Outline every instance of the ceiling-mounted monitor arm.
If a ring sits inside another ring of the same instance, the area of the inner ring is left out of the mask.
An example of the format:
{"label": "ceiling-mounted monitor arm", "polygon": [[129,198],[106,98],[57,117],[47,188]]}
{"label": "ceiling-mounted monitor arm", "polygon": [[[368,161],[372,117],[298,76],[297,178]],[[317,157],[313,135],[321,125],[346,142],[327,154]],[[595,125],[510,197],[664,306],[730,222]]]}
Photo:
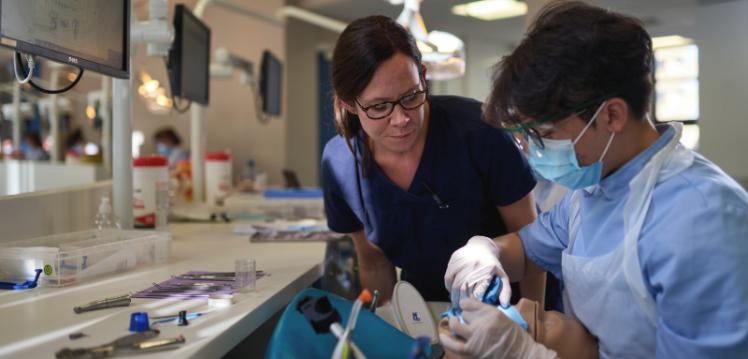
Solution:
{"label": "ceiling-mounted monitor arm", "polygon": [[131,44],[147,43],[147,47],[148,55],[154,57],[163,57],[167,56],[174,38],[174,31],[171,24],[168,21],[168,0],[149,0],[149,20],[133,23],[131,27]]}
{"label": "ceiling-mounted monitor arm", "polygon": [[240,81],[245,84],[251,84],[251,82],[256,82],[254,78],[254,65],[252,62],[232,53],[227,49],[223,47],[218,47],[214,53],[214,61],[211,65],[211,77],[222,78],[230,77],[235,69],[240,71]]}
{"label": "ceiling-mounted monitor arm", "polygon": [[285,6],[276,11],[276,16],[280,19],[285,20],[289,18],[293,18],[304,22],[309,23],[336,33],[342,33],[348,24],[344,22],[335,19],[320,15],[304,9],[292,6]]}
{"label": "ceiling-mounted monitor arm", "polygon": [[273,17],[251,10],[227,0],[198,0],[193,12],[198,18],[202,18],[208,6],[218,6],[235,13],[255,18],[267,22],[279,25],[283,25],[279,20]]}
{"label": "ceiling-mounted monitor arm", "polygon": [[254,110],[258,121],[264,124],[268,123],[271,119],[269,115],[265,113],[262,108],[262,99],[257,78],[254,72],[254,63],[230,52],[225,48],[221,47],[216,49],[214,56],[214,61],[211,65],[211,77],[224,79],[232,77],[234,70],[238,70],[240,75],[239,79],[241,83],[249,86],[252,93]]}
{"label": "ceiling-mounted monitor arm", "polygon": [[202,18],[208,6],[218,6],[238,14],[258,19],[273,25],[279,26],[283,26],[286,19],[293,18],[318,26],[337,33],[341,33],[347,25],[347,23],[331,18],[294,6],[282,6],[276,12],[274,17],[251,10],[227,0],[199,0],[195,6],[194,13],[198,18]]}

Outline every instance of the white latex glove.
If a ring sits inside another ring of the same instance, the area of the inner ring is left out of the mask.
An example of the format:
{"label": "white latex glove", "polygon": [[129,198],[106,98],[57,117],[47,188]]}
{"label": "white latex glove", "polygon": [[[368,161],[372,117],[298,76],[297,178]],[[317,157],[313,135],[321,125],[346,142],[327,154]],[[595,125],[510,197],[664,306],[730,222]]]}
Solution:
{"label": "white latex glove", "polygon": [[495,307],[478,301],[474,299],[468,299],[461,302],[462,314],[466,324],[462,324],[457,317],[451,317],[449,322],[450,330],[462,338],[457,338],[450,335],[440,334],[441,343],[444,348],[461,355],[484,359],[556,359],[558,354],[539,343],[535,342],[531,336],[504,314]]}
{"label": "white latex glove", "polygon": [[492,239],[482,236],[474,236],[462,247],[452,254],[444,277],[446,290],[450,291],[450,298],[453,306],[458,307],[461,299],[472,297],[482,299],[493,277],[498,275],[502,282],[502,289],[499,295],[500,304],[507,307],[510,303],[511,291],[509,279],[499,261],[499,249]]}

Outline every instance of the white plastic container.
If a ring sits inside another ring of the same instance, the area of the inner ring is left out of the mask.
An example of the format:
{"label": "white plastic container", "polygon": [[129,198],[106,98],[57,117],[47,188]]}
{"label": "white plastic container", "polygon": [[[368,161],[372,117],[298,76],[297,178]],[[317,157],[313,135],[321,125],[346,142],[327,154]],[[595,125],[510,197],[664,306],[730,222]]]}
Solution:
{"label": "white plastic container", "polygon": [[[437,325],[438,321],[433,318],[438,318],[445,310],[449,308],[449,303],[435,302],[428,304],[413,285],[405,281],[400,281],[395,284],[390,302],[383,306],[376,309],[376,315],[383,319],[396,328],[406,334],[414,338],[422,336],[426,336],[430,338],[431,344],[439,343]],[[433,308],[438,308],[439,311],[434,315]]]}
{"label": "white plastic container", "polygon": [[33,279],[34,269],[44,269],[38,285],[47,286],[64,286],[108,274],[122,272],[146,265],[163,262],[168,259],[170,247],[170,234],[166,232],[135,230],[104,229],[68,233],[0,243],[0,280],[15,282]]}
{"label": "white plastic container", "polygon": [[169,182],[168,161],[165,157],[159,156],[145,156],[133,160],[133,214],[135,227],[140,228],[155,228],[159,230],[166,230],[168,223],[169,199],[168,190]]}
{"label": "white plastic container", "polygon": [[217,204],[221,205],[230,192],[231,188],[232,173],[231,158],[227,152],[214,152],[206,154],[205,160],[206,182],[206,200],[208,204],[213,205]]}

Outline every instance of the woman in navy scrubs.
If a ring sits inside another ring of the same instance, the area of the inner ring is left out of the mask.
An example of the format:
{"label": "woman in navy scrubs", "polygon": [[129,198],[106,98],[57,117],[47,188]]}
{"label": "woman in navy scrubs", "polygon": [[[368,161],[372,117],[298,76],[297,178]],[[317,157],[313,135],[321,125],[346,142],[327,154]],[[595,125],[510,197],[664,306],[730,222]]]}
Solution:
{"label": "woman in navy scrubs", "polygon": [[[332,61],[332,76],[336,123],[339,134],[326,144],[322,159],[322,177],[326,212],[329,226],[333,231],[350,234],[356,247],[362,284],[367,288],[380,290],[385,301],[389,299],[396,279],[395,266],[402,268],[402,279],[412,283],[428,301],[449,301],[443,278],[450,255],[474,235],[493,237],[522,228],[537,217],[531,192],[535,181],[526,161],[509,134],[490,126],[481,120],[481,103],[472,99],[450,96],[429,96],[421,55],[412,36],[392,19],[382,16],[371,16],[354,21],[343,32],[337,42]],[[522,296],[537,300],[542,298],[545,275],[522,282]]]}

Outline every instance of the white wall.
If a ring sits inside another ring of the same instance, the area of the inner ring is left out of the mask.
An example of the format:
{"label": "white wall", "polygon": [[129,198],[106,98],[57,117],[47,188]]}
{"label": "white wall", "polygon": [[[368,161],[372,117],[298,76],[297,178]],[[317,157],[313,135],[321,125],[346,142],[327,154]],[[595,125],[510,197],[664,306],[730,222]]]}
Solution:
{"label": "white wall", "polygon": [[700,7],[697,14],[695,40],[699,47],[701,132],[700,152],[720,166],[730,175],[743,182],[743,186],[748,186],[748,92],[748,29],[748,1],[727,2]]}
{"label": "white wall", "polygon": [[337,39],[338,34],[295,20],[288,21],[286,43],[288,58],[288,87],[287,96],[289,103],[287,117],[287,167],[296,171],[303,186],[319,186],[319,165],[320,161],[319,146],[319,83],[317,57],[320,50],[332,50]]}
{"label": "white wall", "polygon": [[111,181],[102,181],[95,184],[10,196],[3,196],[0,200],[0,228],[4,229],[0,237],[0,242],[89,229],[93,228],[93,220],[98,210],[98,205],[102,196],[111,198],[112,186]]}
{"label": "white wall", "polygon": [[[271,183],[280,183],[280,170],[286,166],[286,119],[285,112],[288,106],[285,96],[282,102],[284,114],[265,126],[256,120],[250,88],[239,83],[238,73],[233,80],[210,80],[210,106],[206,109],[207,147],[208,151],[229,149],[233,156],[234,174],[238,175],[246,159],[255,159],[259,169],[269,174]],[[252,61],[255,66],[255,72],[259,73],[262,51],[268,49],[285,63],[285,30],[283,26],[236,14],[217,6],[207,7],[203,19],[212,30],[211,46],[214,51],[218,47],[225,47],[235,54]],[[134,130],[144,132],[146,141],[140,153],[147,154],[155,152],[152,136],[157,129],[164,126],[174,126],[183,141],[183,146],[189,147],[190,122],[189,112],[181,115],[174,113],[162,116],[149,113],[142,100],[136,95],[133,108]],[[162,58],[147,58],[145,47],[141,45],[133,65],[133,72],[136,77],[138,69],[144,69],[161,82],[168,85],[168,80]],[[283,0],[245,1],[234,2],[253,11],[271,16],[284,4]],[[170,17],[175,3],[184,3],[192,10],[196,1],[173,1],[169,0]],[[147,2],[143,2],[145,10],[139,9],[138,13],[143,20],[147,14]],[[284,73],[284,83],[289,78]]]}

